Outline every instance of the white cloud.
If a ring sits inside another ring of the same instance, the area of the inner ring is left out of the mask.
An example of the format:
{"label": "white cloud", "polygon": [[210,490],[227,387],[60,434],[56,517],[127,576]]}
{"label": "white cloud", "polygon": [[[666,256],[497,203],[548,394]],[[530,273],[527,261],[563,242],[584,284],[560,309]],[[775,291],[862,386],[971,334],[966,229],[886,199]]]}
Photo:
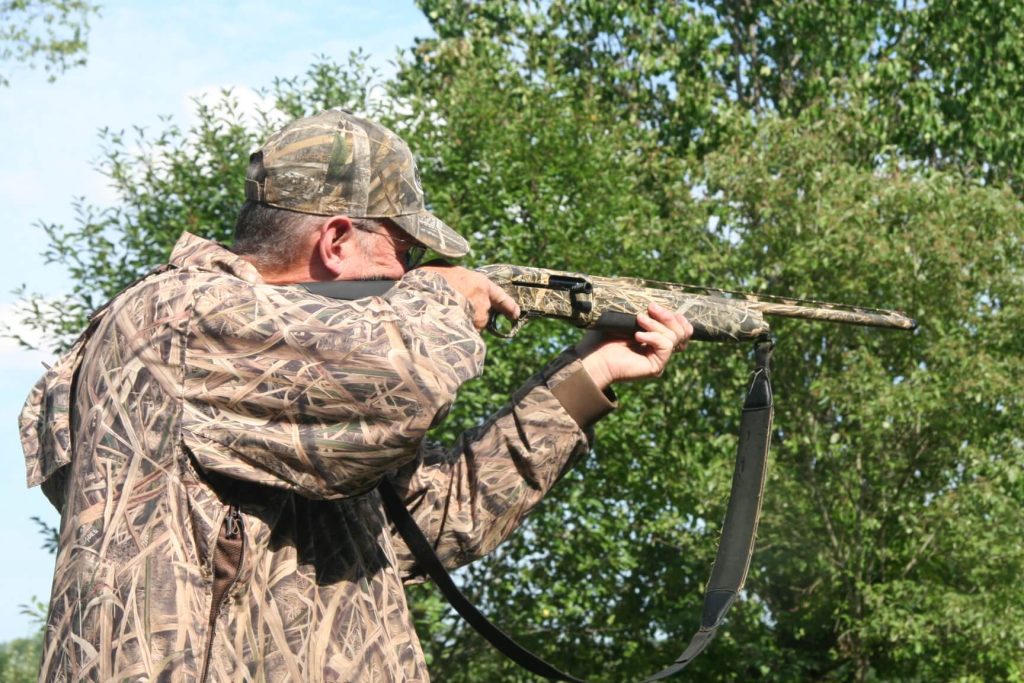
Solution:
{"label": "white cloud", "polygon": [[183,107],[188,113],[185,122],[186,128],[198,123],[197,110],[197,102],[213,105],[221,100],[225,92],[229,92],[231,97],[237,105],[237,109],[243,121],[247,126],[255,128],[264,113],[270,115],[273,121],[279,121],[283,124],[286,118],[284,114],[275,108],[275,99],[271,96],[267,96],[250,87],[237,85],[206,85],[186,91],[183,95]]}

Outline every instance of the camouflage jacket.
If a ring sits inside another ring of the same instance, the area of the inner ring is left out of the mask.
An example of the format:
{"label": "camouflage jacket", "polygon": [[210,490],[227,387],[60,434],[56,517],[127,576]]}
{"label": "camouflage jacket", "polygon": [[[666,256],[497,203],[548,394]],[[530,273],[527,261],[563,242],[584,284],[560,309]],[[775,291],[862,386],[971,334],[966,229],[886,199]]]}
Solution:
{"label": "camouflage jacket", "polygon": [[35,386],[21,416],[29,485],[39,485],[63,514],[41,671],[41,680],[284,681],[427,681],[427,671],[406,603],[402,581],[418,580],[415,565],[403,543],[388,526],[374,483],[388,476],[448,565],[457,566],[484,555],[505,538],[572,463],[590,449],[585,426],[611,406],[571,354],[564,354],[520,388],[503,409],[447,447],[423,440],[428,429],[444,417],[460,385],[481,372],[485,347],[471,324],[468,302],[436,274],[412,270],[384,296],[347,302],[325,299],[298,288],[266,285],[252,265],[216,244],[185,233],[172,254],[171,263],[127,289],[94,317],[86,333]]}

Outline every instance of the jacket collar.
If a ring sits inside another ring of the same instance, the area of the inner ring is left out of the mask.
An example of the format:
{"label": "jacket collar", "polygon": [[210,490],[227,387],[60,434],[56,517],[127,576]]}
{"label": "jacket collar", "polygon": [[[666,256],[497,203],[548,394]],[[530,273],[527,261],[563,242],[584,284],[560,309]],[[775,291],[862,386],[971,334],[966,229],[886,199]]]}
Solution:
{"label": "jacket collar", "polygon": [[214,241],[205,239],[188,232],[184,232],[172,250],[169,262],[172,266],[179,268],[189,268],[226,273],[250,283],[256,284],[265,282],[256,267],[224,246]]}

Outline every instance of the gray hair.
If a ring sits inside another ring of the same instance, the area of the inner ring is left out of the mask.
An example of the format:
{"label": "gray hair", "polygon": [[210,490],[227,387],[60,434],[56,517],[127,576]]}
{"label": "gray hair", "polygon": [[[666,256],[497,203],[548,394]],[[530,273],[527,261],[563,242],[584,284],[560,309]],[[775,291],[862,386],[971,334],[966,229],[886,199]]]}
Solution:
{"label": "gray hair", "polygon": [[[232,252],[247,256],[258,268],[271,270],[287,266],[306,256],[301,252],[306,236],[323,224],[327,216],[302,213],[270,206],[247,200],[242,207],[235,225]],[[381,221],[369,218],[350,218],[353,227],[357,228],[356,237],[364,246],[369,238],[363,231],[380,232],[383,225]]]}
{"label": "gray hair", "polygon": [[246,201],[242,207],[235,225],[232,252],[246,256],[259,268],[274,269],[290,265],[302,256],[301,247],[307,235],[324,222],[325,216],[305,214],[269,206],[252,201]]}

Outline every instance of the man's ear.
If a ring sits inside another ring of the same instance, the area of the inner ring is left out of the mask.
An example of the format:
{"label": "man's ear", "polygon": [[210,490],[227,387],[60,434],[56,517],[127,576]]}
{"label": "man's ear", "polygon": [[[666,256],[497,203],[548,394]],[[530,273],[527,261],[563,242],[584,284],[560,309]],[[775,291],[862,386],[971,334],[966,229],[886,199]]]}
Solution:
{"label": "man's ear", "polygon": [[321,224],[317,241],[317,251],[322,267],[335,278],[341,274],[344,260],[348,257],[355,237],[351,221],[347,215],[336,215],[328,218]]}

